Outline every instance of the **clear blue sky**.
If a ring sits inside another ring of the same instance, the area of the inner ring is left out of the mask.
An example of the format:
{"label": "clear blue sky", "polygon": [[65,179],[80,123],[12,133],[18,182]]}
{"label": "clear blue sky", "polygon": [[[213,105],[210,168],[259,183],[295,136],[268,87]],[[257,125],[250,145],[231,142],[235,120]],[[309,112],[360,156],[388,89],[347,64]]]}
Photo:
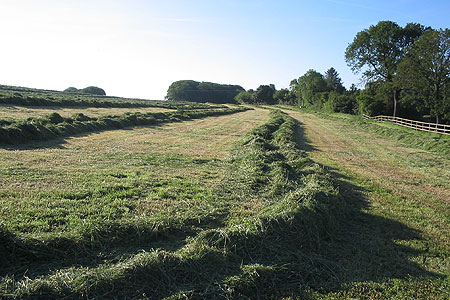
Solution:
{"label": "clear blue sky", "polygon": [[344,53],[347,46],[358,32],[382,20],[391,20],[402,26],[411,21],[435,28],[448,28],[450,17],[450,0],[394,0],[384,1],[348,0],[273,1],[263,0],[122,0],[0,0],[0,16],[1,56],[0,84],[16,85],[39,88],[62,90],[70,86],[82,88],[92,84],[104,88],[108,95],[154,99],[163,99],[168,87],[173,81],[185,79],[242,85],[245,89],[256,88],[261,84],[274,83],[278,89],[287,87],[290,81],[302,75],[309,69],[314,69],[322,73],[333,66],[340,74],[345,85],[358,84],[360,76],[352,74],[345,62]]}

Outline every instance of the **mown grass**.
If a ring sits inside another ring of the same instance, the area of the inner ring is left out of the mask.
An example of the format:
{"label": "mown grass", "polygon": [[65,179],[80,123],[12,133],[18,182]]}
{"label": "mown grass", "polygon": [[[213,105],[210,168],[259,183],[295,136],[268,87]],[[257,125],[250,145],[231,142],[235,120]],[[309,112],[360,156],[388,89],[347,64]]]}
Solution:
{"label": "mown grass", "polygon": [[[345,241],[346,250],[338,251],[340,243],[329,243],[335,253],[327,256],[336,260],[346,271],[339,273],[340,281],[345,283],[335,290],[316,291],[315,298],[322,299],[446,299],[450,297],[449,232],[450,211],[448,207],[450,182],[449,171],[450,161],[446,151],[436,144],[425,151],[423,145],[433,134],[423,134],[407,129],[399,128],[419,140],[408,146],[403,140],[397,141],[394,135],[386,138],[387,132],[382,132],[353,121],[355,117],[337,114],[327,115],[311,112],[293,111],[289,113],[303,123],[302,128],[306,133],[307,141],[304,146],[309,149],[311,156],[328,168],[335,178],[340,178],[340,194],[347,202],[362,207],[362,211],[355,211],[354,215],[341,223],[343,230],[334,235],[335,239]],[[377,123],[372,126],[381,126]]]}
{"label": "mown grass", "polygon": [[82,113],[78,113],[70,117],[63,117],[55,112],[43,117],[31,118],[22,121],[12,120],[0,120],[0,144],[14,144],[27,142],[31,140],[46,140],[58,137],[63,137],[88,132],[111,129],[119,129],[127,127],[136,126],[150,125],[194,119],[240,112],[247,110],[247,108],[223,108],[225,109],[193,110],[174,111],[172,112],[126,113],[122,115],[110,115],[98,117],[91,117],[87,116]]}
{"label": "mown grass", "polygon": [[[410,128],[404,127],[387,122],[382,122],[365,120],[360,116],[336,113],[330,114],[314,111],[306,111],[317,115],[324,119],[336,120],[344,122],[357,128],[366,130],[370,132],[375,133],[384,138],[400,142],[407,147],[413,148],[417,148],[429,151],[437,152],[446,155],[450,155],[450,136],[436,133],[415,130]],[[282,108],[300,111],[305,111],[302,109],[291,106],[281,106]]]}
{"label": "mown grass", "polygon": [[46,107],[50,106],[65,107],[84,107],[125,108],[154,107],[160,108],[173,109],[200,109],[225,108],[221,105],[210,105],[202,103],[163,101],[158,101],[126,98],[107,96],[102,96],[79,93],[71,93],[49,90],[44,90],[10,86],[0,85],[0,104],[9,104],[21,106]]}
{"label": "mown grass", "polygon": [[129,112],[134,113],[138,112],[142,113],[153,112],[166,112],[172,110],[170,109],[153,107],[147,108],[106,108],[84,107],[28,107],[12,105],[0,105],[0,119],[11,121],[14,120],[24,120],[31,117],[41,117],[55,112],[59,114],[63,117],[70,117],[80,112],[91,117],[98,117],[108,115],[120,115]]}
{"label": "mown grass", "polygon": [[[338,198],[333,184],[321,167],[310,160],[305,152],[299,149],[295,139],[297,124],[294,120],[276,111],[268,123],[255,129],[236,145],[229,162],[152,153],[148,158],[152,164],[143,164],[139,172],[111,172],[107,179],[94,172],[87,174],[85,189],[61,191],[31,191],[24,195],[20,190],[2,191],[2,261],[0,289],[4,298],[40,299],[65,298],[127,299],[240,298],[265,298],[304,294],[307,286],[318,286],[334,277],[327,260],[314,258],[312,249],[320,249],[322,240],[330,238],[344,205]],[[199,179],[173,176],[155,177],[152,171],[161,166],[172,168],[218,168],[228,172],[225,180],[215,185],[205,185]]]}
{"label": "mown grass", "polygon": [[[438,239],[432,241],[416,225],[430,223],[428,216],[420,213],[421,207],[394,193],[364,176],[358,175],[333,160],[321,159],[322,165],[315,163],[303,149],[314,149],[305,138],[301,124],[281,112],[272,112],[269,122],[251,131],[235,145],[228,160],[164,151],[150,153],[134,150],[130,132],[125,133],[130,151],[119,151],[117,142],[103,148],[89,149],[91,158],[84,158],[67,149],[58,149],[58,153],[71,157],[59,166],[41,168],[55,157],[56,150],[13,164],[0,162],[2,170],[0,246],[1,268],[0,294],[3,298],[34,299],[348,299],[449,299],[449,276],[448,251]],[[92,148],[96,145],[94,141],[86,147]],[[208,174],[216,178],[205,179]]]}

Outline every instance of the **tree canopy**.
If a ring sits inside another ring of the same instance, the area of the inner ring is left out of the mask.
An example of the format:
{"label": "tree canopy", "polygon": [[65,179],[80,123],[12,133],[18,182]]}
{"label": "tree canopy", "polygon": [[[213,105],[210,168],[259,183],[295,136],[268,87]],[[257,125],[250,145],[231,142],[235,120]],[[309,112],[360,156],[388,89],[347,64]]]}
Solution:
{"label": "tree canopy", "polygon": [[409,55],[404,58],[399,66],[399,72],[397,80],[402,87],[410,92],[413,96],[425,99],[426,104],[430,110],[431,115],[435,116],[437,124],[441,117],[450,118],[450,100],[449,96],[450,90],[450,29],[440,30],[429,30],[422,35],[414,44],[409,51]]}
{"label": "tree canopy", "polygon": [[89,86],[87,87],[82,89],[78,89],[74,87],[70,87],[64,90],[64,92],[73,93],[82,93],[96,95],[100,95],[105,96],[106,94],[106,92],[102,89],[98,87],[94,86]]}
{"label": "tree canopy", "polygon": [[325,74],[324,79],[329,90],[333,90],[339,93],[341,93],[345,91],[345,87],[344,87],[337,71],[332,67],[327,70]]}
{"label": "tree canopy", "polygon": [[179,80],[181,81],[176,81],[171,84],[168,89],[166,99],[172,101],[206,102],[217,103],[235,103],[234,97],[240,92],[245,91],[240,85],[231,85],[206,82],[199,82],[191,80]]}
{"label": "tree canopy", "polygon": [[368,81],[383,80],[391,87],[393,94],[393,115],[396,116],[398,96],[400,92],[400,88],[394,84],[394,78],[397,73],[397,69],[400,62],[405,56],[409,48],[413,43],[427,29],[423,26],[415,23],[409,23],[403,28],[396,23],[391,21],[380,21],[380,22],[358,33],[351,44],[347,48],[345,54],[347,63],[352,69],[356,73],[363,71],[363,77]]}
{"label": "tree canopy", "polygon": [[242,104],[258,104],[256,105],[265,104],[269,104],[269,105],[278,103],[274,96],[277,91],[273,84],[268,85],[261,85],[255,90],[257,91],[251,89],[247,91],[243,91],[238,94],[235,98],[236,102]]}

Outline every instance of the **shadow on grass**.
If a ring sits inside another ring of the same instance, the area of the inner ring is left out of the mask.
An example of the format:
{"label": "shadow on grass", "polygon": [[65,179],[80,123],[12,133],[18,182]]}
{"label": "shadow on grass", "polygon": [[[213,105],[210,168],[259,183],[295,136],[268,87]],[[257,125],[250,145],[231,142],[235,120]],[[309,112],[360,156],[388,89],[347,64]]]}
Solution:
{"label": "shadow on grass", "polygon": [[32,279],[49,274],[54,270],[77,266],[90,267],[96,267],[107,261],[128,258],[142,251],[148,251],[155,249],[173,252],[178,250],[186,244],[186,239],[197,235],[200,231],[223,227],[227,213],[203,218],[200,224],[197,218],[188,219],[180,226],[176,228],[165,228],[158,230],[149,227],[141,228],[127,227],[118,225],[113,228],[109,227],[96,234],[97,238],[92,241],[88,238],[78,241],[66,238],[55,238],[44,243],[38,240],[31,239],[24,241],[15,235],[0,227],[0,276],[14,276],[18,279],[25,277]]}
{"label": "shadow on grass", "polygon": [[[84,297],[106,299],[111,296],[129,298],[145,296],[154,299],[183,294],[192,299],[210,299],[228,297],[235,299],[266,299],[293,295],[308,299],[310,289],[325,292],[337,291],[344,283],[369,281],[380,282],[387,279],[426,278],[435,278],[441,275],[429,272],[409,259],[424,253],[396,242],[421,239],[420,233],[396,221],[368,214],[363,211],[368,205],[363,189],[348,182],[345,177],[329,169],[340,189],[340,195],[319,199],[335,205],[331,222],[335,226],[328,226],[329,231],[319,231],[318,235],[311,236],[309,226],[322,226],[306,221],[330,222],[320,210],[301,212],[288,222],[280,221],[272,223],[262,233],[229,236],[224,240],[205,237],[206,248],[199,247],[197,255],[183,258],[173,254],[184,242],[187,236],[195,236],[195,232],[186,230],[168,234],[165,240],[161,238],[159,246],[170,245],[175,247],[163,247],[158,259],[140,263],[107,280],[100,280],[102,271],[94,271],[87,278],[90,288],[82,293],[72,290],[58,291],[42,286],[38,291],[39,295],[47,299],[63,297],[73,298]],[[78,255],[84,259],[75,260],[62,256],[54,256],[43,269],[39,263],[29,266],[27,276],[31,276],[34,268],[36,275],[69,266],[93,267],[104,262],[103,251],[94,248]],[[128,245],[120,243],[111,246],[110,250],[115,256],[134,260],[145,246],[142,240]],[[155,247],[159,244],[149,244]]]}
{"label": "shadow on grass", "polygon": [[313,151],[320,151],[320,150],[314,147],[308,139],[306,139],[305,132],[305,125],[301,122],[297,120],[297,124],[298,124],[296,132],[296,141],[300,149],[301,149],[308,152]]}
{"label": "shadow on grass", "polygon": [[[271,221],[256,233],[241,233],[222,235],[220,230],[225,227],[225,222],[219,222],[213,226],[207,226],[212,220],[204,220],[202,230],[196,231],[187,225],[176,234],[168,233],[168,240],[160,240],[159,247],[167,250],[146,254],[137,250],[149,247],[142,240],[130,241],[128,246],[118,243],[111,243],[109,251],[119,258],[110,261],[108,273],[115,276],[104,276],[105,270],[93,268],[83,276],[85,290],[73,286],[56,289],[44,284],[34,291],[34,299],[81,298],[107,299],[112,297],[121,298],[141,298],[160,299],[166,297],[198,299],[268,299],[295,296],[307,299],[311,290],[326,292],[336,291],[346,283],[367,281],[380,282],[389,279],[426,278],[438,278],[442,275],[430,272],[410,259],[426,253],[401,244],[403,242],[422,239],[419,232],[406,226],[399,222],[366,213],[369,203],[364,189],[354,184],[337,170],[324,166],[332,176],[339,189],[339,194],[334,196],[318,195],[317,204],[314,208],[301,210],[288,221],[280,220]],[[39,274],[70,266],[94,267],[108,261],[101,257],[105,249],[85,249],[86,260],[73,261],[62,255],[54,257],[54,261],[44,260],[49,266],[36,265],[35,273]],[[200,244],[191,243],[190,254],[183,257],[175,251],[184,245],[186,237],[194,237]],[[126,259],[128,264],[126,268],[114,267],[114,263]],[[197,232],[206,231],[213,228],[210,234],[196,236]],[[299,143],[305,149],[314,149],[307,142]],[[299,140],[304,139],[303,131],[299,130]]]}
{"label": "shadow on grass", "polygon": [[89,137],[90,136],[113,130],[132,130],[139,127],[157,128],[165,124],[163,123],[159,124],[140,126],[136,126],[120,128],[114,128],[101,130],[97,130],[69,135],[63,136],[54,137],[47,140],[31,140],[23,141],[11,144],[4,144],[0,143],[0,149],[12,151],[17,150],[24,150],[51,149],[65,149],[64,145],[68,143],[68,140],[75,138]]}

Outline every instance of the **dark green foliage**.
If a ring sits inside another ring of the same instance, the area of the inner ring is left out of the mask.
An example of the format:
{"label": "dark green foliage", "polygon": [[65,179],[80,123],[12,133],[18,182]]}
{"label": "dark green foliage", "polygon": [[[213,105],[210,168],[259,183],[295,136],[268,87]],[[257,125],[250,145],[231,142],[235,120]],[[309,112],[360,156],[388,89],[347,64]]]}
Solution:
{"label": "dark green foliage", "polygon": [[53,113],[47,116],[39,118],[31,118],[22,121],[0,122],[0,124],[5,124],[0,127],[0,144],[8,144],[23,143],[32,140],[46,140],[57,137],[64,137],[80,133],[112,129],[118,129],[127,127],[149,125],[193,119],[227,114],[239,112],[247,110],[246,108],[235,108],[233,109],[185,110],[162,113],[126,113],[122,115],[106,116],[95,118],[88,117],[81,113],[76,114],[68,118],[64,118],[57,113]]}
{"label": "dark green foliage", "polygon": [[[294,102],[296,100],[301,107],[310,107],[321,110],[323,109],[327,111],[334,111],[335,109],[334,99],[345,92],[345,89],[342,85],[341,80],[337,72],[334,68],[330,68],[325,74],[325,76],[312,69],[307,71],[305,74],[297,79],[292,80],[290,84],[290,93],[287,95],[290,102]],[[348,110],[352,111],[353,107]]]}
{"label": "dark green foliage", "polygon": [[450,93],[450,29],[433,30],[431,29],[425,32],[414,44],[409,51],[409,55],[405,57],[399,65],[398,84],[404,89],[408,91],[408,100],[423,99],[428,110],[438,123],[442,120],[450,122],[450,100],[447,98]]}
{"label": "dark green foliage", "polygon": [[62,92],[73,93],[77,93],[80,91],[76,88],[74,87],[70,87],[66,89]]}
{"label": "dark green foliage", "polygon": [[318,98],[318,93],[324,92],[328,91],[327,83],[324,79],[323,75],[312,69],[307,71],[304,75],[299,78],[296,87],[299,103],[302,107],[314,105]]}
{"label": "dark green foliage", "polygon": [[277,90],[274,94],[274,100],[278,103],[280,104],[293,105],[297,104],[297,100],[295,95],[296,94],[291,91],[287,89],[279,89],[281,90]]}
{"label": "dark green foliage", "polygon": [[378,99],[366,93],[361,93],[357,98],[358,106],[359,110],[362,114],[366,114],[370,116],[374,116],[381,115],[384,113],[385,109],[385,104],[382,100],[378,100]]}
{"label": "dark green foliage", "polygon": [[256,99],[254,90],[250,90],[248,91],[242,91],[238,94],[235,97],[235,101],[240,104],[256,104],[255,97]]}
{"label": "dark green foliage", "polygon": [[356,72],[362,71],[363,67],[367,67],[363,74],[367,79],[371,80],[382,79],[391,82],[396,74],[398,65],[401,59],[406,55],[408,46],[412,45],[415,39],[417,39],[426,29],[420,24],[409,23],[403,28],[396,23],[391,21],[381,21],[374,25],[370,26],[369,28],[358,33],[351,44],[347,47],[345,55],[348,65]]}
{"label": "dark green foliage", "polygon": [[269,84],[271,85],[260,85],[257,89],[255,95],[255,100],[257,104],[275,104],[275,102],[274,97],[273,97],[276,90],[274,84]]}
{"label": "dark green foliage", "polygon": [[274,104],[278,101],[274,97],[276,90],[275,86],[272,84],[267,85],[260,85],[256,91],[252,90],[247,91],[243,91],[236,95],[235,100],[237,103],[246,104],[254,104],[258,105],[267,104],[269,105]]}
{"label": "dark green foliage", "polygon": [[98,87],[93,86],[89,86],[87,87],[82,89],[78,89],[74,87],[70,87],[64,90],[63,92],[70,93],[76,93],[96,95],[102,96],[106,96],[106,92],[102,89]]}
{"label": "dark green foliage", "polygon": [[328,112],[340,112],[354,114],[357,110],[357,104],[356,97],[359,92],[356,88],[346,92],[338,73],[333,67],[327,70],[324,76],[316,71],[314,70],[310,70],[300,78],[292,80],[290,84],[290,91],[284,92],[285,96],[289,102],[284,102],[287,104],[296,104],[295,101],[303,108],[310,108],[317,110]]}
{"label": "dark green foliage", "polygon": [[345,87],[342,84],[341,78],[339,76],[338,72],[332,67],[326,71],[324,78],[325,81],[329,90],[339,92],[337,93],[342,93],[345,91]]}
{"label": "dark green foliage", "polygon": [[95,95],[106,95],[106,92],[102,89],[98,87],[93,86],[89,86],[87,87],[80,90],[78,90],[82,93],[90,94]]}
{"label": "dark green foliage", "polygon": [[409,47],[419,38],[426,29],[421,24],[409,23],[403,28],[396,23],[391,21],[380,21],[380,22],[358,33],[351,44],[347,47],[345,55],[347,63],[356,74],[364,69],[363,75],[366,80],[371,81],[382,81],[386,83],[385,87],[389,87],[392,97],[392,111],[394,116],[397,116],[397,106],[401,89],[395,79],[398,72],[398,67],[402,59],[407,55]]}
{"label": "dark green foliage", "polygon": [[240,92],[245,90],[241,86],[235,85],[229,85],[206,82],[199,82],[191,80],[181,80],[172,83],[169,87],[166,98],[172,101],[179,101],[198,102],[202,103],[206,102],[215,103],[235,103],[234,97]]}

